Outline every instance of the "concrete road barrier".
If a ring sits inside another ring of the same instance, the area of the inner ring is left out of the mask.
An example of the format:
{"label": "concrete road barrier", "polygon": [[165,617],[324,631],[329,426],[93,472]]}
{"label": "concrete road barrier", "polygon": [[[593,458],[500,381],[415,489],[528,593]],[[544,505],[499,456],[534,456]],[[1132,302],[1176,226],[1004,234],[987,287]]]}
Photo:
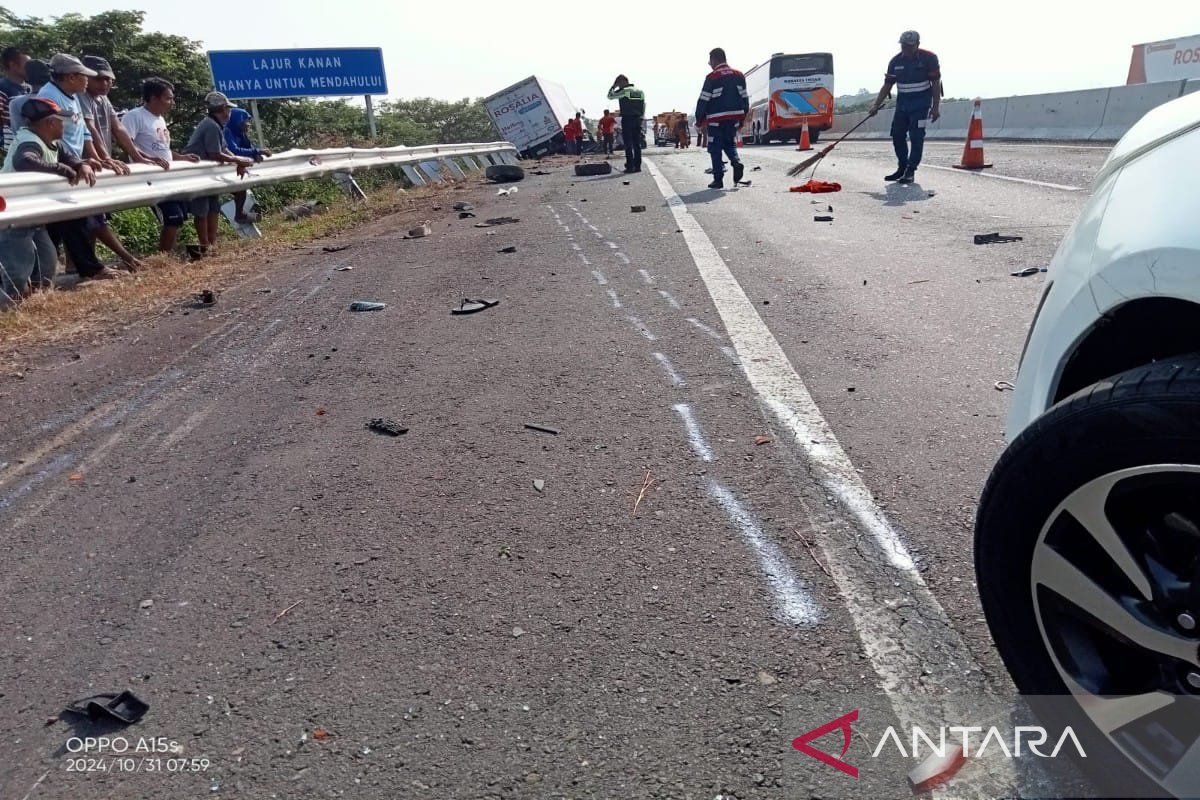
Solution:
{"label": "concrete road barrier", "polygon": [[1091,138],[1101,126],[1110,89],[1097,89],[1077,92],[1056,93],[1009,97],[1002,127],[992,134],[997,138],[1020,139],[1057,139],[1083,141]]}
{"label": "concrete road barrier", "polygon": [[1116,87],[1110,88],[1108,101],[1101,125],[1091,138],[1099,141],[1116,140],[1122,136],[1151,109],[1182,96],[1186,81],[1176,81]]}

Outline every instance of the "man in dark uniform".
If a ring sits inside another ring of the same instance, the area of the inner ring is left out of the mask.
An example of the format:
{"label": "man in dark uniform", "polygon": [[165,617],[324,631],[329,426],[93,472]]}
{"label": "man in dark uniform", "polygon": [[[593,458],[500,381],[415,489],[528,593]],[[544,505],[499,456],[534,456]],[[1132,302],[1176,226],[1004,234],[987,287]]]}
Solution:
{"label": "man in dark uniform", "polygon": [[733,169],[733,177],[735,185],[742,179],[744,168],[736,148],[736,139],[743,120],[750,108],[744,75],[727,64],[725,51],[721,48],[714,48],[710,53],[709,64],[712,70],[706,77],[697,105],[695,115],[697,127],[707,128],[708,140],[707,148],[711,156],[713,181],[708,188],[717,189],[723,188],[724,163],[722,153],[728,157]]}
{"label": "man in dark uniform", "polygon": [[607,96],[609,100],[618,100],[623,142],[626,160],[625,173],[641,172],[644,119],[646,105],[644,92],[633,85],[624,74],[617,76]]}
{"label": "man in dark uniform", "polygon": [[940,66],[936,54],[919,48],[920,38],[916,31],[905,31],[900,38],[901,52],[890,60],[883,87],[868,113],[872,116],[878,113],[894,87],[897,91],[897,100],[891,130],[898,166],[896,171],[884,179],[908,185],[915,180],[915,173],[922,159],[927,122],[940,118],[940,101],[942,93]]}

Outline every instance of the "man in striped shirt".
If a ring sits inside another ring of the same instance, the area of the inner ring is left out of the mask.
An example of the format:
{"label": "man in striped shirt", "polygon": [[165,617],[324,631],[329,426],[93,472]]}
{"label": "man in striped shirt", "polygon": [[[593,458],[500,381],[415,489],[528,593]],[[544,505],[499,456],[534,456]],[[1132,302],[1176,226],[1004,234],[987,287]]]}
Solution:
{"label": "man in striped shirt", "polygon": [[923,154],[923,145],[928,121],[936,121],[940,115],[940,101],[942,93],[940,66],[936,54],[919,48],[920,38],[916,31],[905,31],[900,38],[901,52],[890,60],[884,85],[868,113],[873,116],[879,111],[895,86],[897,92],[897,100],[891,130],[894,147],[898,162],[898,170],[884,179],[905,184],[912,183]]}

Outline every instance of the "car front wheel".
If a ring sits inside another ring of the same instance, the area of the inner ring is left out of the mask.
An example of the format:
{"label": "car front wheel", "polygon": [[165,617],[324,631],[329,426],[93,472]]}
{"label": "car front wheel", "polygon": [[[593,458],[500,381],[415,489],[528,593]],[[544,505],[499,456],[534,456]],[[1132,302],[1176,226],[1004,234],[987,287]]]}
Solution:
{"label": "car front wheel", "polygon": [[1068,719],[1089,747],[1082,766],[1110,796],[1200,797],[1200,358],[1189,356],[1134,369],[1092,386],[1059,403],[1018,437],[996,465],[981,500],[976,527],[976,569],[985,617],[1003,659],[1022,695],[1068,695]]}

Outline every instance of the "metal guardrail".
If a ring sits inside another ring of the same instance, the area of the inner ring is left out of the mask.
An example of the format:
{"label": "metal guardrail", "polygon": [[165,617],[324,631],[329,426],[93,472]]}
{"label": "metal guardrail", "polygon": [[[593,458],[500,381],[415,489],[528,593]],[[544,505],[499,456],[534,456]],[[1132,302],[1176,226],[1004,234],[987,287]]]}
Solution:
{"label": "metal guardrail", "polygon": [[230,164],[174,162],[169,171],[150,165],[133,164],[130,175],[122,176],[107,171],[99,175],[95,187],[71,186],[61,177],[37,173],[0,173],[0,230],[39,225],[157,203],[169,199],[185,199],[230,193],[260,186],[384,166],[400,166],[412,183],[421,184],[462,176],[492,164],[515,164],[518,152],[510,142],[480,144],[452,144],[409,147],[308,150],[292,150],[279,153],[253,166],[242,179]]}

